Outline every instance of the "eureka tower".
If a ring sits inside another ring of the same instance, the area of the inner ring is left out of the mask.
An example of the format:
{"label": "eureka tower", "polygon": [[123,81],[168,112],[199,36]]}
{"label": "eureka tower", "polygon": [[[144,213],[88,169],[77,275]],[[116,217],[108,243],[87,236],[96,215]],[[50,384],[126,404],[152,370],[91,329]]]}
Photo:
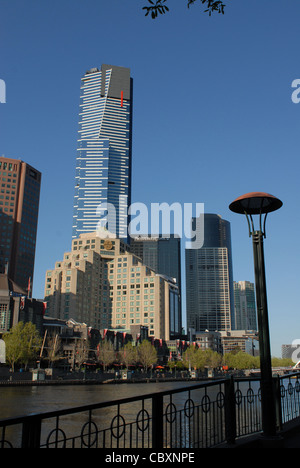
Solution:
{"label": "eureka tower", "polygon": [[101,230],[108,230],[117,236],[128,240],[128,208],[131,203],[132,130],[132,79],[130,75],[130,69],[111,65],[102,65],[101,69],[93,68],[85,73],[82,79],[80,99],[78,142],[76,165],[74,207],[72,237],[77,239],[81,233],[89,233]]}

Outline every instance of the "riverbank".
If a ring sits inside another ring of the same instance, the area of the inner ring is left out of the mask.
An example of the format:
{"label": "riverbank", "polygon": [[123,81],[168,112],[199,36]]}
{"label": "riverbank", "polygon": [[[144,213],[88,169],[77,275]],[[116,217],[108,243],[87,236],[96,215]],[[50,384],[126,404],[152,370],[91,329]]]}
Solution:
{"label": "riverbank", "polygon": [[109,384],[113,385],[126,384],[160,383],[169,382],[194,382],[207,380],[207,378],[153,378],[136,379],[118,379],[96,380],[91,379],[81,380],[54,380],[34,381],[30,380],[12,381],[0,381],[0,387],[7,387],[30,386],[42,386],[83,385],[105,385]]}
{"label": "riverbank", "polygon": [[[105,385],[109,384],[114,385],[128,383],[126,384],[176,382],[190,382],[203,381],[209,378],[205,375],[201,375],[191,378],[189,372],[178,373],[175,377],[172,373],[152,373],[146,374],[140,373],[128,373],[127,378],[123,378],[123,374],[111,372],[104,373],[90,372],[82,372],[64,373],[56,371],[51,375],[46,375],[45,373],[39,374],[27,371],[19,372],[11,372],[7,369],[0,369],[0,387],[38,386],[79,385]],[[223,378],[224,376],[219,376]]]}

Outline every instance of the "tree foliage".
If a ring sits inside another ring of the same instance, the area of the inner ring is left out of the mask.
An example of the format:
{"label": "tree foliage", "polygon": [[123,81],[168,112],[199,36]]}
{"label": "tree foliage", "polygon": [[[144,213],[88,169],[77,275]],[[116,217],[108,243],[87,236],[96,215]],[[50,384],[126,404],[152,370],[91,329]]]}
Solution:
{"label": "tree foliage", "polygon": [[120,362],[122,362],[125,366],[127,369],[130,365],[131,366],[136,364],[138,360],[137,348],[135,347],[129,342],[123,348],[120,352],[119,355]]}
{"label": "tree foliage", "polygon": [[[149,5],[142,8],[146,11],[145,16],[148,16],[150,14],[153,19],[157,18],[159,14],[162,15],[169,11],[169,9],[165,2],[168,0],[156,0],[155,4],[153,0],[148,0]],[[224,14],[224,10],[226,5],[220,0],[199,0],[207,8],[203,11],[206,12],[211,16],[215,12]],[[188,8],[198,0],[187,0],[187,4]]]}
{"label": "tree foliage", "polygon": [[107,341],[103,341],[99,346],[98,351],[98,358],[99,362],[103,365],[104,371],[109,365],[113,364],[116,358],[114,348],[111,342]]}
{"label": "tree foliage", "polygon": [[149,367],[157,363],[157,352],[156,350],[149,341],[145,340],[138,347],[137,351],[138,355],[138,360],[144,368],[145,371],[147,371]]}
{"label": "tree foliage", "polygon": [[[189,347],[183,354],[183,367],[198,370],[202,370],[206,367],[211,368],[216,368],[224,366],[228,366],[229,369],[243,370],[248,369],[260,369],[260,360],[259,356],[253,356],[238,349],[224,355],[219,354],[211,349],[203,350],[193,347]],[[272,358],[272,367],[287,367],[293,365],[293,363],[291,359]]]}
{"label": "tree foliage", "polygon": [[42,340],[37,330],[35,325],[30,322],[24,323],[20,322],[12,328],[9,332],[5,334],[3,338],[6,345],[6,359],[14,372],[15,366],[17,364],[26,366],[37,358],[41,345]]}
{"label": "tree foliage", "polygon": [[194,347],[189,347],[183,354],[183,363],[186,368],[190,368],[196,370],[202,370],[206,367],[212,368],[216,368],[222,366],[223,359],[221,355],[214,351],[210,349],[204,350]]}
{"label": "tree foliage", "polygon": [[260,366],[260,360],[259,356],[252,356],[248,354],[241,351],[236,352],[226,353],[223,360],[224,364],[228,366],[230,368],[239,370],[248,369],[258,369]]}

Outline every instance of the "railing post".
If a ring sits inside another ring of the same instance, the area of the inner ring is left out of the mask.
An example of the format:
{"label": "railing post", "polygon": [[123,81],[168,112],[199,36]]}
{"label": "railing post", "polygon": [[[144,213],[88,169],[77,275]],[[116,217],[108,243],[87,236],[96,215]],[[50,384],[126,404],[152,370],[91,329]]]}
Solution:
{"label": "railing post", "polygon": [[163,448],[164,433],[163,430],[163,395],[157,394],[152,396],[152,448]]}
{"label": "railing post", "polygon": [[30,416],[25,419],[23,424],[22,433],[22,448],[40,448],[41,428],[41,418],[38,416]]}
{"label": "railing post", "polygon": [[281,393],[281,385],[279,375],[278,376],[273,378],[274,398],[275,402],[276,420],[276,425],[279,431],[281,431],[283,426],[282,418],[282,414]]}
{"label": "railing post", "polygon": [[231,378],[225,381],[225,434],[227,443],[231,444],[235,444],[236,434],[236,406],[235,397],[234,380],[231,375]]}

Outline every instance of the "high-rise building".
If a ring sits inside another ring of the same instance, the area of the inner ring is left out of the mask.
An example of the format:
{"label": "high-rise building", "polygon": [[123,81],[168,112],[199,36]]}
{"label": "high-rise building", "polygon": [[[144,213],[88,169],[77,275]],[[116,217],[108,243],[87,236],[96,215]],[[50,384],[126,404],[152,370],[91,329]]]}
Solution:
{"label": "high-rise building", "polygon": [[[181,242],[179,237],[172,234],[168,236],[162,236],[131,235],[130,249],[132,253],[141,258],[143,264],[151,268],[158,273],[174,279],[178,286],[180,296],[181,300]],[[181,301],[180,299],[179,305],[178,316],[173,318],[177,328],[177,334],[180,335],[182,327],[182,314]]]}
{"label": "high-rise building", "polygon": [[76,166],[73,225],[72,237],[76,238],[83,233],[93,232],[103,229],[107,229],[118,237],[128,240],[128,208],[131,203],[132,130],[132,95],[133,81],[130,75],[130,69],[111,65],[102,65],[101,69],[93,68],[85,73],[82,79],[80,101],[78,144]]}
{"label": "high-rise building", "polygon": [[167,340],[173,338],[178,327],[173,318],[178,316],[179,293],[177,284],[170,279],[166,278],[143,264],[139,258],[129,252],[129,247],[120,239],[102,238],[95,233],[81,234],[78,239],[72,240],[72,251],[64,254],[64,260],[56,262],[55,269],[46,271],[45,288],[45,298],[47,302],[47,315],[66,320],[71,318],[97,329],[118,329],[128,332],[132,326],[139,325],[148,327],[150,337]]}
{"label": "high-rise building", "polygon": [[[214,214],[204,214],[201,222],[204,222],[204,242],[202,248],[196,249],[186,249],[186,301],[187,327],[199,331],[223,331],[235,329],[232,261],[231,242],[230,223],[219,216]],[[192,219],[193,231],[196,231],[196,218]]]}
{"label": "high-rise building", "polygon": [[0,157],[0,266],[0,273],[7,272],[10,279],[27,292],[29,283],[32,286],[34,267],[36,241],[41,177],[41,173],[23,161],[4,157]]}
{"label": "high-rise building", "polygon": [[234,293],[235,315],[236,330],[257,330],[257,324],[256,307],[254,287],[254,283],[247,281],[241,281],[237,282],[234,282]]}

